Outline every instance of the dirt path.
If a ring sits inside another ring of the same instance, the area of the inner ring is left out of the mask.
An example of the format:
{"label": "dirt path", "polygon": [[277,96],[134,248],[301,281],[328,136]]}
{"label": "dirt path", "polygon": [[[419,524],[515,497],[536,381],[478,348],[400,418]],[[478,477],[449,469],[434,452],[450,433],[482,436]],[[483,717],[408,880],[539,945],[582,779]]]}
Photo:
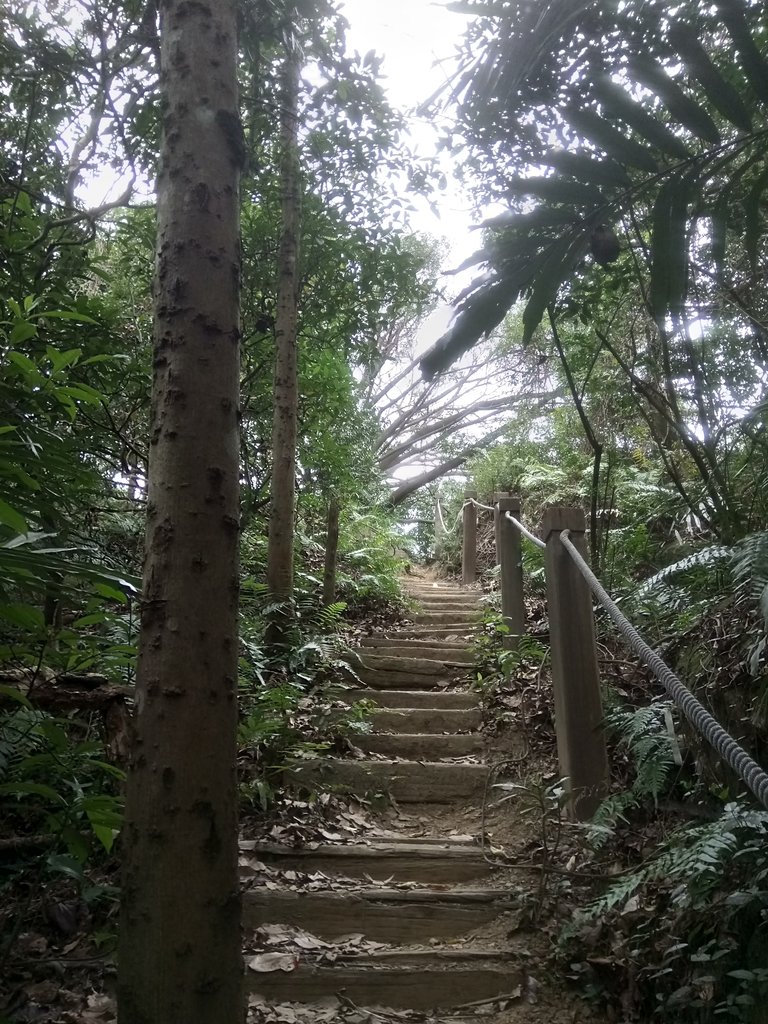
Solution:
{"label": "dirt path", "polygon": [[366,796],[387,791],[396,803],[361,842],[330,841],[294,849],[270,842],[243,843],[243,865],[250,875],[244,896],[244,921],[249,934],[247,984],[250,995],[250,1021],[262,1023],[448,1021],[454,1024],[566,1024],[594,1018],[546,985],[534,935],[515,933],[529,880],[511,879],[477,843],[489,770],[478,699],[467,684],[472,659],[465,641],[478,617],[478,593],[416,578],[406,585],[420,606],[412,627],[367,639],[357,654],[354,666],[365,687],[352,695],[375,702],[374,732],[358,742],[367,755],[361,760],[321,759],[302,764],[297,775]]}

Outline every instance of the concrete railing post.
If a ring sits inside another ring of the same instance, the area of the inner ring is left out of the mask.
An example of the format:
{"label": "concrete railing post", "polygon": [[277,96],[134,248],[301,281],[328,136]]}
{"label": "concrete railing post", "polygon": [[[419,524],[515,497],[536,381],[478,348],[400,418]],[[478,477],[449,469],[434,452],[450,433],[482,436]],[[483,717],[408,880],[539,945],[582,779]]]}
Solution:
{"label": "concrete railing post", "polygon": [[577,820],[586,820],[592,816],[606,790],[608,778],[608,760],[602,725],[602,711],[591,592],[560,540],[560,531],[568,529],[574,545],[586,559],[585,518],[581,509],[553,505],[544,512],[542,535],[546,543],[545,562],[557,744],[560,772],[569,779],[570,814]]}
{"label": "concrete railing post", "polygon": [[477,491],[466,491],[463,512],[462,568],[462,585],[474,583],[476,578],[477,525],[477,507],[470,499],[476,499]]}
{"label": "concrete railing post", "polygon": [[502,614],[509,629],[510,646],[514,646],[517,638],[525,632],[525,610],[523,590],[521,535],[512,522],[504,514],[509,511],[516,519],[520,517],[521,505],[519,497],[499,496],[496,512],[496,521],[502,604]]}

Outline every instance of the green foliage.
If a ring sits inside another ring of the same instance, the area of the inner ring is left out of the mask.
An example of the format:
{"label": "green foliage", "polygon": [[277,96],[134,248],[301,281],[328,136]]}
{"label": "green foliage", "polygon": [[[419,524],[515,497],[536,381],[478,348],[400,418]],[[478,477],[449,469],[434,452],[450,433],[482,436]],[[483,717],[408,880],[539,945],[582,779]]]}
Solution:
{"label": "green foliage", "polygon": [[17,703],[16,709],[0,711],[0,815],[7,825],[28,833],[51,835],[47,866],[53,872],[59,871],[81,879],[84,863],[98,850],[110,852],[122,821],[122,799],[118,791],[123,774],[116,766],[105,761],[103,746],[96,732],[87,722],[66,718],[58,718],[37,710],[15,690],[0,686],[0,699]]}
{"label": "green foliage", "polygon": [[760,610],[768,627],[768,532],[761,531],[745,537],[739,544],[734,553],[733,577],[739,592],[750,598]]}
{"label": "green foliage", "polygon": [[346,603],[349,616],[354,618],[391,608],[402,608],[403,596],[399,581],[408,562],[404,555],[408,540],[396,530],[392,515],[385,510],[369,509],[361,510],[349,509],[342,515],[340,527],[339,562],[337,577],[337,593]]}
{"label": "green foliage", "polygon": [[599,921],[600,939],[612,944],[610,956],[614,972],[613,985],[586,962],[571,962],[571,970],[594,997],[614,1003],[624,998],[624,1013],[629,1009],[622,987],[632,970],[631,1008],[641,1019],[695,1021],[718,1019],[746,1022],[758,1020],[754,1012],[768,993],[768,972],[764,969],[768,870],[766,847],[767,814],[736,803],[728,804],[715,822],[676,829],[644,864],[627,872],[579,914],[562,937],[569,957],[578,949],[573,943]]}
{"label": "green foliage", "polygon": [[601,803],[592,820],[592,828],[588,828],[591,844],[596,849],[603,845],[619,817],[623,819],[628,809],[639,807],[650,801],[655,804],[670,789],[679,751],[676,740],[670,734],[673,705],[667,701],[656,701],[650,705],[633,710],[616,702],[609,692],[604,722],[608,736],[617,741],[619,752],[625,751],[630,760],[634,776],[628,789],[608,796]]}
{"label": "green foliage", "polygon": [[[533,8],[523,2],[493,9],[477,6],[478,18],[470,23],[464,61],[450,96],[460,100],[459,119],[486,195],[509,204],[510,214],[493,219],[486,248],[470,262],[487,262],[492,270],[464,291],[456,323],[423,362],[431,372],[441,368],[496,325],[518,297],[527,297],[523,343],[528,342],[548,305],[555,302],[563,281],[580,273],[583,256],[598,231],[625,218],[641,218],[646,237],[636,251],[649,273],[649,309],[662,328],[668,316],[678,316],[687,299],[693,262],[712,257],[707,237],[716,216],[754,272],[765,223],[762,199],[768,180],[760,159],[765,128],[764,84],[768,77],[764,7],[754,2],[731,3],[715,9],[691,0],[670,13],[662,3],[631,3],[616,9],[594,0],[563,16],[562,5],[552,2]],[[548,169],[545,177],[530,178],[531,167]],[[538,205],[518,201],[525,194],[536,197]],[[508,159],[498,160],[500,147]]]}
{"label": "green foliage", "polygon": [[495,693],[508,687],[512,679],[516,677],[522,668],[537,670],[548,658],[549,650],[537,640],[527,635],[520,636],[513,647],[508,645],[509,629],[498,612],[486,611],[483,616],[481,629],[475,636],[473,647],[476,660],[476,684],[488,700]]}

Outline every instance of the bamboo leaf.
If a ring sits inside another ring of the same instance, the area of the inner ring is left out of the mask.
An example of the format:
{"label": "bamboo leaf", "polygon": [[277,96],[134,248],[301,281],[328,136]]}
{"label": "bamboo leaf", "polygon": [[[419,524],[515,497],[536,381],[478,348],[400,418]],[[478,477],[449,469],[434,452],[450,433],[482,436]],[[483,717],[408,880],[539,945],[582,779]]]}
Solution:
{"label": "bamboo leaf", "polygon": [[[514,195],[533,195],[545,202],[559,203],[563,205],[595,207],[601,205],[604,200],[600,190],[595,187],[564,179],[558,176],[550,177],[536,177],[513,179],[508,186],[510,192]],[[574,220],[578,220],[578,215],[574,214]]]}
{"label": "bamboo leaf", "polygon": [[657,323],[663,323],[667,311],[669,294],[666,262],[668,257],[672,183],[668,181],[662,185],[657,196],[652,216],[651,259],[651,272],[649,294],[651,313]]}
{"label": "bamboo leaf", "polygon": [[655,157],[648,149],[615,128],[593,111],[572,107],[564,110],[564,116],[573,129],[580,135],[601,148],[616,161],[654,173],[659,169]]}
{"label": "bamboo leaf", "polygon": [[578,259],[582,256],[586,249],[588,240],[585,233],[580,233],[576,238],[568,240],[552,247],[534,281],[533,291],[522,316],[523,329],[522,346],[528,345],[534,332],[539,325],[548,306],[553,303],[560,287]]}
{"label": "bamboo leaf", "polygon": [[682,179],[667,180],[659,191],[653,213],[653,232],[651,242],[651,268],[650,301],[652,314],[659,325],[663,326],[668,310],[677,316],[681,311],[686,297],[688,258],[688,237],[687,230],[689,201],[697,180],[689,176]]}
{"label": "bamboo leaf", "polygon": [[722,281],[727,239],[727,233],[729,206],[729,196],[727,192],[723,192],[719,197],[710,215],[710,255],[717,281]]}
{"label": "bamboo leaf", "polygon": [[752,117],[736,89],[723,77],[696,36],[691,30],[689,25],[674,23],[669,28],[669,38],[690,74],[696,78],[703,89],[710,103],[726,118],[739,129],[748,132],[752,130]]}
{"label": "bamboo leaf", "polygon": [[763,194],[768,184],[768,167],[758,177],[748,193],[743,205],[746,226],[745,235],[745,248],[752,275],[756,276],[757,270],[758,243],[763,231],[763,221],[760,208]]}
{"label": "bamboo leaf", "polygon": [[768,67],[753,38],[745,16],[743,6],[736,0],[722,0],[716,6],[739,54],[744,72],[755,93],[762,103],[768,104]]}
{"label": "bamboo leaf", "polygon": [[9,526],[18,534],[24,534],[29,530],[24,516],[2,499],[0,499],[0,523]]}
{"label": "bamboo leaf", "polygon": [[574,219],[573,212],[567,209],[541,206],[528,213],[522,214],[516,211],[506,211],[494,217],[488,219],[475,226],[481,228],[503,229],[518,235],[523,235],[532,232],[539,232],[545,228],[572,224]]}
{"label": "bamboo leaf", "polygon": [[529,285],[537,263],[524,260],[523,265],[496,277],[479,288],[469,289],[470,295],[465,305],[459,311],[452,325],[425,354],[420,362],[421,373],[428,379],[447,368],[482,337],[488,335],[499,325],[522,291]]}
{"label": "bamboo leaf", "polygon": [[580,153],[574,153],[563,150],[552,150],[544,157],[544,161],[550,166],[554,167],[561,173],[590,184],[594,183],[610,186],[629,187],[631,183],[625,169],[618,163],[609,158],[598,160]]}
{"label": "bamboo leaf", "polygon": [[604,109],[604,114],[623,121],[654,146],[672,156],[684,160],[690,156],[685,144],[630,97],[626,91],[604,74],[595,80],[595,92]]}
{"label": "bamboo leaf", "polygon": [[688,210],[695,197],[698,185],[698,177],[694,174],[674,181],[672,191],[670,210],[670,225],[668,237],[669,248],[668,253],[668,298],[670,311],[673,316],[681,315],[687,295],[688,271]]}
{"label": "bamboo leaf", "polygon": [[643,56],[637,56],[630,62],[630,70],[642,84],[657,95],[672,117],[700,138],[714,145],[720,144],[721,139],[720,134],[714,122],[706,110],[684,93],[677,83],[673,81],[662,67],[652,60]]}

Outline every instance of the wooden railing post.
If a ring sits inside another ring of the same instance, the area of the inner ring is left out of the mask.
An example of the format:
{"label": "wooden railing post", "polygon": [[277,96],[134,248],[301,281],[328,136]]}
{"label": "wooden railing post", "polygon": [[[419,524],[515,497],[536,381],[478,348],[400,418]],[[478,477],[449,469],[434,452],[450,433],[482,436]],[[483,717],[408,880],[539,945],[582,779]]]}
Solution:
{"label": "wooden railing post", "polygon": [[545,510],[542,534],[546,543],[545,562],[557,744],[561,774],[569,779],[570,813],[576,820],[586,820],[592,816],[605,792],[608,778],[608,761],[602,725],[602,711],[591,592],[560,540],[559,533],[566,528],[574,545],[586,559],[585,518],[581,509],[553,505]]}
{"label": "wooden railing post", "polygon": [[501,565],[500,514],[498,504],[499,500],[510,496],[510,492],[504,491],[495,493],[493,502],[494,506],[494,526],[495,548],[496,565]]}
{"label": "wooden railing post", "polygon": [[502,614],[509,629],[510,646],[515,646],[518,637],[525,632],[525,610],[523,588],[521,537],[519,532],[511,521],[504,514],[509,511],[515,518],[520,518],[521,504],[519,497],[507,496],[499,496],[496,512],[496,521],[502,604]]}
{"label": "wooden railing post", "polygon": [[470,499],[476,499],[477,491],[466,491],[463,512],[462,572],[462,584],[474,583],[476,578],[477,523],[477,508]]}

